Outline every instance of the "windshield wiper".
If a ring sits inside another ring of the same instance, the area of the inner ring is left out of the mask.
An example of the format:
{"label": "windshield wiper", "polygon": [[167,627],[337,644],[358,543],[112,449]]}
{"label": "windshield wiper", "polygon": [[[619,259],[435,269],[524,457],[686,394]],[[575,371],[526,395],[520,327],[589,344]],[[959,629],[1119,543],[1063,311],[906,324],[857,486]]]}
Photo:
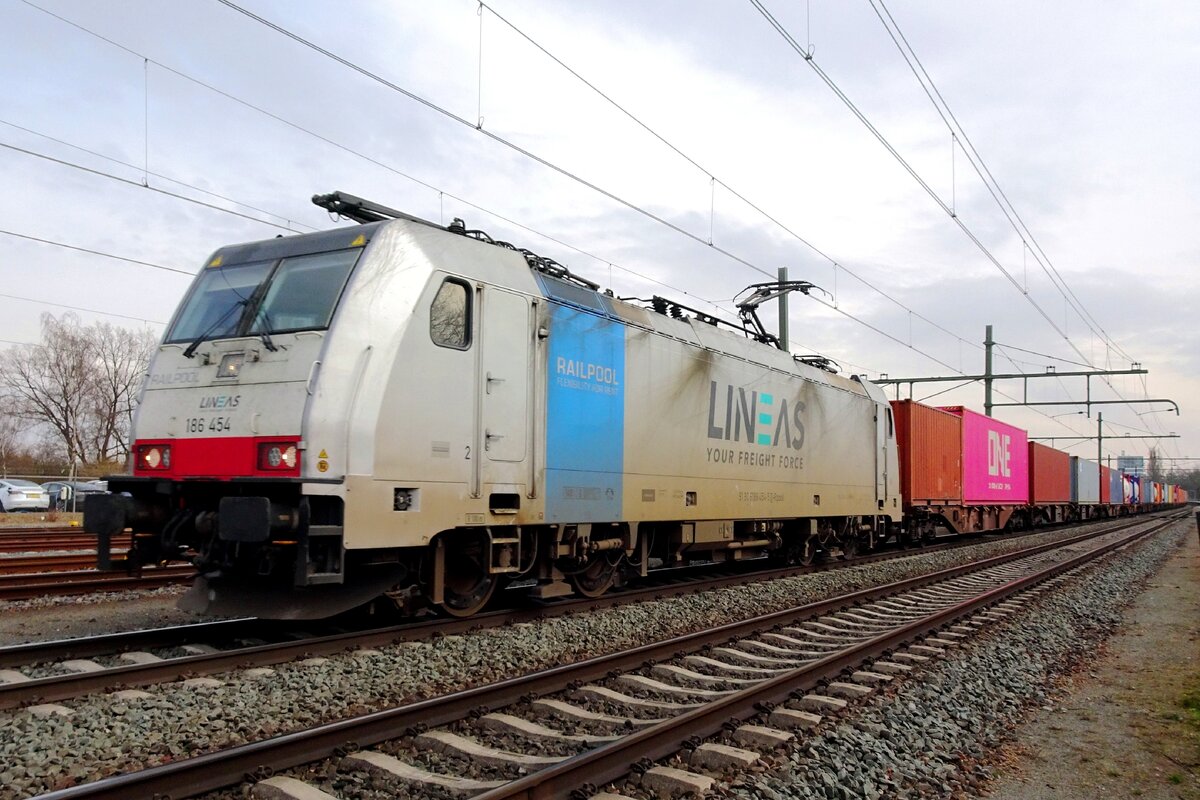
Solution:
{"label": "windshield wiper", "polygon": [[260,339],[267,350],[271,352],[277,352],[279,347],[274,344],[270,336],[270,330],[273,326],[271,322],[269,313],[261,306],[257,316],[262,319],[264,326],[260,335]]}
{"label": "windshield wiper", "polygon": [[251,302],[247,299],[237,301],[232,305],[188,346],[183,352],[183,357],[191,359],[194,355],[196,350],[213,332],[219,326],[227,320],[234,311],[240,307],[243,308]]}

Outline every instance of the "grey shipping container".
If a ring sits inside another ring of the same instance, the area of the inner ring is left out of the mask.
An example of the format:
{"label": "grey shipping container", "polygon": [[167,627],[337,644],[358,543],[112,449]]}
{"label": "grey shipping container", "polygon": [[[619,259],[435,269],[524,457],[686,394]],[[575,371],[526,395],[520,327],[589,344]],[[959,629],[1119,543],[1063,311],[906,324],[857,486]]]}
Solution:
{"label": "grey shipping container", "polygon": [[1072,464],[1071,495],[1072,502],[1082,504],[1096,504],[1100,502],[1099,481],[1099,464],[1073,455],[1071,460]]}
{"label": "grey shipping container", "polygon": [[1121,505],[1123,502],[1123,482],[1122,475],[1119,471],[1115,469],[1109,472],[1110,484],[1109,502],[1114,505]]}

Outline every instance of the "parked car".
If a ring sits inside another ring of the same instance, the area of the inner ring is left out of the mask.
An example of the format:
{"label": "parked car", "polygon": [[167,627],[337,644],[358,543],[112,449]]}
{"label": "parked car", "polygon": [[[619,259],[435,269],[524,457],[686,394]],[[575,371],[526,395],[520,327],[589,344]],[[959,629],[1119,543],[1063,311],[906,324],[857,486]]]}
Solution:
{"label": "parked car", "polygon": [[0,483],[0,507],[4,512],[25,511],[45,511],[49,509],[50,502],[49,493],[39,485],[31,481],[18,479],[2,479]]}
{"label": "parked car", "polygon": [[58,510],[75,510],[82,511],[84,503],[84,497],[89,494],[104,493],[108,490],[104,481],[49,481],[40,486],[49,494],[49,506]]}

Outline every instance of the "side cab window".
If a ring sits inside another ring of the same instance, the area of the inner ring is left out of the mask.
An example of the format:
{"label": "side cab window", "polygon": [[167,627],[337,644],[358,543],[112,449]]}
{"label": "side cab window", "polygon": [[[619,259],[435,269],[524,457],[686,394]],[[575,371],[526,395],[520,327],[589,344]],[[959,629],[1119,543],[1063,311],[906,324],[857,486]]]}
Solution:
{"label": "side cab window", "polygon": [[430,335],[434,344],[441,347],[463,350],[469,349],[471,342],[471,293],[468,284],[458,279],[447,278],[443,282],[433,300],[430,309]]}

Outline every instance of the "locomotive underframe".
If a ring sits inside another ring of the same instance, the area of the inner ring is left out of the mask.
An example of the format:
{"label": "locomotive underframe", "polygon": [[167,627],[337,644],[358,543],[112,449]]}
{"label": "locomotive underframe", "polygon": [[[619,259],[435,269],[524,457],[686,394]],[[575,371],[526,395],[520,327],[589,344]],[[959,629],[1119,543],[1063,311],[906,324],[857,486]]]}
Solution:
{"label": "locomotive underframe", "polygon": [[[938,525],[959,533],[1021,529],[1154,510],[1154,506],[1051,504],[1036,506],[977,506],[929,504],[908,509],[901,527],[885,516],[848,516],[755,520],[723,520],[472,526],[443,531],[422,547],[346,549],[340,497],[304,495],[297,481],[170,481],[120,477],[109,482],[114,494],[89,496],[85,509],[85,526],[99,534],[99,568],[137,570],[144,565],[183,560],[196,565],[201,575],[183,607],[211,613],[252,613],[282,617],[325,617],[384,596],[406,613],[434,606],[453,616],[469,616],[485,606],[499,587],[522,580],[532,598],[547,599],[572,594],[597,596],[627,580],[657,570],[697,563],[718,563],[769,556],[784,564],[803,564],[837,553],[846,559],[896,536],[907,545],[931,541]],[[123,560],[111,559],[110,537],[127,528],[133,532],[133,544]]]}
{"label": "locomotive underframe", "polygon": [[[116,477],[109,483],[114,493],[88,498],[84,524],[98,535],[99,568],[135,571],[146,565],[182,561],[195,564],[201,576],[183,607],[213,613],[231,611],[289,616],[327,616],[383,595],[407,612],[433,605],[457,617],[473,614],[487,603],[499,585],[526,580],[531,597],[547,599],[572,593],[596,597],[615,584],[656,570],[696,563],[721,563],[771,555],[786,563],[810,563],[820,555],[840,552],[845,558],[874,547],[894,533],[890,518],[852,516],[759,520],[723,520],[474,526],[441,531],[426,546],[358,549],[345,548],[342,501],[336,496],[302,495],[299,481],[177,481]],[[133,544],[122,560],[114,560],[108,542],[125,528],[133,532]]]}

